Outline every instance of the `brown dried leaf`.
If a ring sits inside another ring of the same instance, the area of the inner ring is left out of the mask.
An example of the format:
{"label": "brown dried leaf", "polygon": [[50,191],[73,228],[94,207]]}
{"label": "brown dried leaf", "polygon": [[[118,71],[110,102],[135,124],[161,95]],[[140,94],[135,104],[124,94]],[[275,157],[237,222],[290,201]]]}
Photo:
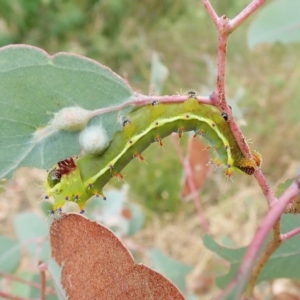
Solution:
{"label": "brown dried leaf", "polygon": [[61,218],[54,221],[51,226],[50,233],[50,239],[52,251],[52,255],[56,261],[62,268],[62,283],[65,289],[69,299],[125,299],[165,299],[184,299],[182,295],[173,284],[160,274],[141,264],[135,264],[133,259],[130,253],[118,238],[109,229],[78,214],[65,214]]}
{"label": "brown dried leaf", "polygon": [[[193,138],[189,140],[188,149],[188,158],[191,168],[193,176],[192,176],[195,186],[196,190],[201,189],[205,182],[205,181],[211,170],[211,167],[207,165],[210,158],[210,154],[208,150],[204,150],[207,146],[201,139],[197,138]],[[181,194],[183,198],[188,197],[191,193],[187,180],[185,177],[185,181],[182,190]]]}

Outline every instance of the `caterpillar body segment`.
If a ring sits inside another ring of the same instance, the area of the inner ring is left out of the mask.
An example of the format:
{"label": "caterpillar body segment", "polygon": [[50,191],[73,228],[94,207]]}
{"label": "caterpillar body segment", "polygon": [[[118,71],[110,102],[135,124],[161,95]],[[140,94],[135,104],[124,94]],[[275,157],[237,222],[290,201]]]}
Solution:
{"label": "caterpillar body segment", "polygon": [[198,103],[197,99],[190,98],[181,104],[161,104],[157,102],[134,111],[122,120],[123,130],[116,133],[107,149],[100,155],[83,155],[77,159],[72,158],[58,163],[49,173],[46,184],[47,196],[54,197],[54,210],[58,210],[68,201],[73,201],[77,203],[82,211],[87,200],[93,196],[103,195],[103,187],[112,177],[123,178],[121,171],[131,160],[137,157],[152,143],[158,142],[162,144],[161,140],[174,132],[180,136],[185,132],[194,131],[196,136],[200,136],[204,138],[212,149],[218,154],[218,162],[226,166],[225,174],[230,177],[233,171],[238,170],[247,174],[253,174],[262,161],[259,152],[253,152],[255,160],[251,160],[244,157],[231,132],[227,122],[216,108],[212,106]]}

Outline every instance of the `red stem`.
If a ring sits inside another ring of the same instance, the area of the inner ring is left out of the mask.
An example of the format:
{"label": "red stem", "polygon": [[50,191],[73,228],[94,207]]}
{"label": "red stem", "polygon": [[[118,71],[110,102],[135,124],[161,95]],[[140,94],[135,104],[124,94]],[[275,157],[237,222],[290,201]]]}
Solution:
{"label": "red stem", "polygon": [[217,87],[218,103],[216,103],[222,111],[226,111],[230,109],[229,108],[226,102],[225,84],[226,66],[226,61],[227,45],[228,35],[226,32],[226,24],[228,23],[228,19],[224,16],[220,18],[219,17],[218,28],[218,66],[217,83]]}
{"label": "red stem", "polygon": [[281,234],[281,240],[284,241],[285,241],[299,234],[300,234],[300,227],[297,228],[292,230],[284,234]]}
{"label": "red stem", "polygon": [[233,31],[244,21],[251,15],[261,6],[267,1],[265,0],[253,0],[244,10],[233,19],[229,22],[231,32]]}
{"label": "red stem", "polygon": [[257,258],[259,255],[262,247],[270,231],[278,220],[284,211],[287,206],[294,198],[300,194],[300,177],[298,177],[284,193],[276,203],[272,207],[267,214],[260,226],[257,230],[255,235],[245,254],[236,277],[230,283],[222,294],[219,299],[222,299],[234,291],[236,293],[242,294],[242,293],[246,286],[253,267]]}
{"label": "red stem", "polygon": [[[38,289],[41,289],[41,285],[35,282],[32,282],[21,278],[14,275],[10,274],[0,271],[0,276],[11,280],[20,282],[28,285]],[[56,294],[55,290],[51,289],[52,288],[47,288],[46,290],[47,294],[51,294],[56,295]]]}
{"label": "red stem", "polygon": [[41,262],[39,264],[40,271],[41,287],[41,300],[46,300],[46,275],[45,271],[47,270],[47,265],[45,263]]}
{"label": "red stem", "polygon": [[11,294],[0,291],[0,296],[4,298],[4,299],[17,300],[29,300],[26,298],[20,297],[11,295]]}
{"label": "red stem", "polygon": [[208,0],[202,0],[202,2],[212,19],[217,28],[218,28],[218,20],[219,18],[215,11],[210,3],[210,1]]}
{"label": "red stem", "polygon": [[[96,116],[110,112],[115,111],[119,111],[124,108],[128,106],[142,106],[151,104],[154,101],[158,101],[162,103],[181,103],[185,101],[188,97],[189,96],[183,95],[159,96],[136,94],[134,100],[112,107],[97,109],[91,112],[90,119],[91,119]],[[208,96],[197,96],[199,103],[208,104],[212,104],[212,102]]]}
{"label": "red stem", "polygon": [[[300,182],[299,178],[290,186],[278,201],[277,200],[261,170],[255,172],[255,176],[268,202],[270,209],[247,250],[237,275],[233,281],[228,285],[225,291],[219,299],[223,299],[225,295],[228,296],[235,291],[235,296],[242,293],[246,285],[255,262],[260,252],[260,250],[268,234],[278,220],[288,204],[295,196],[300,193]],[[234,136],[245,157],[250,158],[252,157],[250,149],[237,124],[232,115],[231,111],[226,102],[225,86],[226,56],[226,50],[228,35],[232,32],[245,20],[252,14],[262,5],[264,4],[265,0],[253,0],[240,14],[230,21],[225,16],[218,18],[211,5],[209,0],[202,0],[202,1],[218,30],[218,66],[217,89],[213,94],[211,98],[212,102],[222,111],[226,112],[229,117],[229,125]],[[298,228],[282,236],[283,238],[287,239],[299,233],[300,233],[300,228]]]}
{"label": "red stem", "polygon": [[262,190],[264,194],[267,199],[269,207],[272,207],[278,200],[275,196],[274,192],[271,189],[268,183],[266,178],[262,172],[261,170],[257,170],[254,175]]}

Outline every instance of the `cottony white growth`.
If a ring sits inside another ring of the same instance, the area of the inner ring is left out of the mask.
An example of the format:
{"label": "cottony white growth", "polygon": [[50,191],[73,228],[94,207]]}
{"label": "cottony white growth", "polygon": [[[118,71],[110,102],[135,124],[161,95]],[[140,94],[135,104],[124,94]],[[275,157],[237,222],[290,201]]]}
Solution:
{"label": "cottony white growth", "polygon": [[93,125],[88,127],[87,127],[81,132],[79,140],[82,148],[87,154],[98,155],[100,154],[109,146],[110,142],[109,138],[105,129],[102,125]]}
{"label": "cottony white growth", "polygon": [[90,119],[91,111],[83,109],[84,108],[78,107],[66,107],[59,111],[60,112],[55,113],[53,120],[51,122],[52,127],[55,129],[59,130],[72,131],[72,132],[81,130],[85,128],[87,124]]}

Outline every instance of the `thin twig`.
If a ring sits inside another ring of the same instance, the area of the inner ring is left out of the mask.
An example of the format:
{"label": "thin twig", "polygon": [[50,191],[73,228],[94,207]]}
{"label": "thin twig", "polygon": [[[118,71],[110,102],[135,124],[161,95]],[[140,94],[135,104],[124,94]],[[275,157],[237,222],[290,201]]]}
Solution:
{"label": "thin twig", "polygon": [[45,263],[41,262],[39,264],[40,273],[41,289],[41,300],[46,300],[46,275],[45,271],[47,270],[47,265]]}
{"label": "thin twig", "polygon": [[[88,118],[90,120],[95,117],[104,114],[116,111],[120,111],[125,108],[131,106],[135,106],[135,107],[147,105],[151,104],[154,101],[158,101],[162,103],[181,103],[187,100],[189,96],[185,95],[160,96],[151,96],[153,95],[148,96],[136,93],[134,99],[121,104],[115,106],[97,109],[90,111]],[[39,143],[54,134],[58,130],[50,124],[50,125],[45,127],[39,128],[36,131],[34,135],[35,143]],[[200,103],[213,105],[213,104],[209,96],[197,96],[198,102]],[[30,148],[28,151],[32,149]],[[3,176],[7,173],[3,174]]]}
{"label": "thin twig", "polygon": [[228,20],[226,16],[222,16],[218,25],[218,64],[217,83],[218,107],[223,111],[230,111],[230,110],[226,102],[225,82],[226,70],[226,61],[227,47],[228,35],[225,29],[228,22]]}
{"label": "thin twig", "polygon": [[242,23],[250,16],[261,6],[267,1],[265,0],[253,0],[244,10],[233,19],[229,22],[231,32],[232,32]]}
{"label": "thin twig", "polygon": [[244,156],[248,158],[253,159],[251,150],[238,125],[234,118],[231,110],[226,100],[225,80],[226,72],[226,65],[227,43],[231,28],[230,27],[230,20],[225,16],[218,18],[215,13],[209,1],[207,0],[203,0],[203,3],[214,22],[217,28],[218,32],[218,60],[217,83],[217,90],[213,92],[210,98],[212,103],[218,107],[220,111],[228,113],[229,119],[229,126]]}
{"label": "thin twig", "polygon": [[[129,106],[142,106],[151,104],[154,101],[158,101],[161,103],[181,103],[185,101],[189,97],[185,95],[158,96],[150,95],[149,96],[140,94],[136,94],[134,100],[129,101],[122,104],[111,107],[104,108],[93,110],[90,115],[90,119],[91,119],[96,116],[115,111],[119,111]],[[212,104],[210,97],[206,96],[197,96],[199,103],[208,104]]]}
{"label": "thin twig", "polygon": [[257,170],[254,175],[262,190],[268,202],[269,208],[271,207],[278,201],[274,193],[270,187],[268,183],[266,178],[261,170]]}
{"label": "thin twig", "polygon": [[284,241],[285,241],[299,234],[300,234],[300,227],[297,228],[292,230],[284,234],[281,234],[281,240]]}
{"label": "thin twig", "polygon": [[[0,276],[11,280],[20,282],[38,289],[41,289],[41,285],[35,282],[29,281],[14,275],[10,274],[0,271]],[[51,294],[56,295],[56,293],[54,289],[48,287],[46,290],[47,295],[48,294]]]}
{"label": "thin twig", "polygon": [[5,292],[1,291],[0,292],[0,296],[5,299],[16,300],[28,300],[28,298],[26,298],[15,296]]}
{"label": "thin twig", "polygon": [[212,19],[216,27],[218,28],[218,22],[219,18],[212,6],[209,0],[202,0],[202,2]]}
{"label": "thin twig", "polygon": [[236,277],[230,283],[222,294],[219,299],[223,299],[224,296],[228,295],[234,291],[237,293],[242,294],[243,291],[247,284],[247,282],[254,264],[258,256],[270,230],[276,223],[287,206],[293,199],[295,197],[300,194],[300,175],[290,186],[284,193],[276,203],[272,206],[270,210],[267,214],[257,231],[245,254]]}
{"label": "thin twig", "polygon": [[[263,267],[267,262],[272,254],[279,246],[282,242],[282,237],[280,234],[280,217],[286,208],[288,203],[292,201],[294,194],[299,194],[300,187],[299,179],[295,181],[293,185],[286,191],[278,202],[261,170],[256,170],[255,176],[264,194],[267,199],[270,210],[263,222],[261,226],[257,231],[255,236],[247,250],[237,275],[231,283],[227,287],[225,291],[221,296],[220,299],[234,291],[240,295],[243,291],[246,285],[253,266],[259,254],[261,248],[270,230],[273,226],[273,240],[268,244],[267,248],[254,269],[249,283],[248,294],[252,294],[257,279]],[[254,0],[235,18],[231,21],[225,16],[218,18],[209,1],[202,0],[218,31],[218,64],[217,89],[211,97],[212,102],[223,112],[227,113],[229,117],[229,126],[242,152],[246,158],[254,159],[251,150],[231,112],[226,101],[225,85],[226,63],[226,49],[229,34],[233,32],[237,27],[260,7],[266,0]],[[299,233],[300,231],[291,232],[290,235]]]}
{"label": "thin twig", "polygon": [[273,235],[272,239],[268,244],[261,257],[260,257],[253,270],[247,287],[246,295],[251,296],[253,296],[254,289],[257,282],[258,277],[262,270],[269,260],[271,256],[278,248],[282,243],[281,235],[280,233],[281,219],[279,219],[275,224],[273,228]]}

